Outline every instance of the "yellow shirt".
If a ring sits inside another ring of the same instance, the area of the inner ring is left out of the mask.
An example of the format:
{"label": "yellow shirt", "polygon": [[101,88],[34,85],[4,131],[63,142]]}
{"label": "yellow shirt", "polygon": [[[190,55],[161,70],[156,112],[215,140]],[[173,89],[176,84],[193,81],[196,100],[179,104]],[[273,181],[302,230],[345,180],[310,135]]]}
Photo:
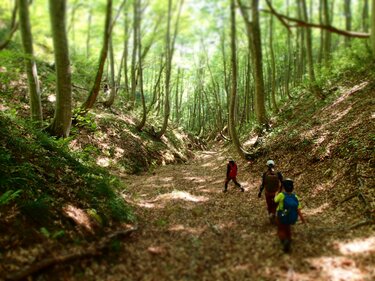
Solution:
{"label": "yellow shirt", "polygon": [[[274,199],[275,203],[278,203],[277,210],[278,211],[280,211],[284,210],[284,202],[285,196],[283,192],[281,192],[277,194]],[[301,209],[301,205],[298,197],[296,194],[296,198],[298,199],[298,209]]]}

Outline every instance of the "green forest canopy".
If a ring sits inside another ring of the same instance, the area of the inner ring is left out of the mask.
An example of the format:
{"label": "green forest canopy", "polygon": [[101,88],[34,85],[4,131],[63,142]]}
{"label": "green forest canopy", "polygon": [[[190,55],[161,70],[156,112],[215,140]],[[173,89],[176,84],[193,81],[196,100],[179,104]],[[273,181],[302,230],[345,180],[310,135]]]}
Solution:
{"label": "green forest canopy", "polygon": [[[234,29],[231,30],[230,1],[170,1],[170,14],[167,1],[118,0],[112,1],[76,1],[67,1],[65,28],[68,37],[69,55],[73,87],[72,110],[77,110],[84,102],[90,90],[95,92],[94,86],[98,71],[98,63],[101,52],[105,49],[100,89],[108,88],[108,93],[113,88],[113,101],[107,102],[107,106],[118,105],[129,110],[136,109],[143,117],[143,124],[138,126],[141,130],[148,117],[166,123],[170,120],[201,136],[214,134],[226,127],[230,113],[230,100],[234,99],[233,117],[238,125],[265,124],[271,112],[277,112],[280,104],[290,98],[297,92],[308,89],[319,98],[324,98],[323,85],[327,83],[327,75],[350,63],[348,57],[350,53],[363,58],[369,53],[370,7],[371,1],[330,1],[322,0],[298,1],[284,0],[262,1],[232,1],[235,10]],[[48,1],[35,1],[29,7],[32,41],[37,68],[47,65],[53,70],[55,66],[54,48],[50,20],[50,10]],[[12,13],[15,9],[15,1],[5,1],[0,4],[1,28],[1,42],[5,42],[12,31]],[[4,63],[19,55],[22,49],[20,32],[16,32],[2,56]],[[56,79],[53,73],[49,72],[48,76],[38,77],[42,84],[41,96],[51,96],[51,91],[46,89],[46,85]],[[112,33],[111,40],[104,32],[107,6],[112,8],[109,28]],[[233,53],[236,58],[236,91],[233,93]],[[259,15],[260,42],[255,42],[256,19]],[[108,97],[100,93],[98,101],[105,101]],[[108,43],[103,45],[103,39],[107,37]],[[261,62],[261,69],[257,67],[257,60]],[[261,52],[254,51],[258,44]],[[86,112],[91,106],[83,106]],[[44,116],[46,121],[53,116]],[[23,69],[16,69],[22,74]]]}

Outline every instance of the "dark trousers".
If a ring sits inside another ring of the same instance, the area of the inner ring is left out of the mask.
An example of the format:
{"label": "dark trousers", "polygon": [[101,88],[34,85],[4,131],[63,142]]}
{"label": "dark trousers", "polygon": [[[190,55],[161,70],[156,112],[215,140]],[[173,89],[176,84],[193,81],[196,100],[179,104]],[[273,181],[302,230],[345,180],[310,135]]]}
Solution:
{"label": "dark trousers", "polygon": [[277,217],[276,221],[277,225],[277,234],[283,247],[283,251],[287,253],[290,252],[291,242],[292,240],[291,225],[285,224],[280,223],[279,219]]}
{"label": "dark trousers", "polygon": [[266,190],[265,195],[267,205],[267,209],[269,214],[276,214],[277,202],[276,204],[274,200],[275,194],[276,193],[268,193]]}
{"label": "dark trousers", "polygon": [[237,182],[236,177],[228,177],[230,178],[226,178],[225,183],[225,190],[227,190],[228,184],[231,180],[234,182],[237,187],[241,188],[241,185]]}

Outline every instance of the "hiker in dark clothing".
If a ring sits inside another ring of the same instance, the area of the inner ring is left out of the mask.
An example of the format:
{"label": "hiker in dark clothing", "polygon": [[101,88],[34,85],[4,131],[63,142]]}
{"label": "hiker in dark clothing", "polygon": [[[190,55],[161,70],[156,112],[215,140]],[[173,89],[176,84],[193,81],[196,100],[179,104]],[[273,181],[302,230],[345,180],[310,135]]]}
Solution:
{"label": "hiker in dark clothing", "polygon": [[299,216],[300,220],[301,218],[302,223],[306,223],[305,219],[301,211],[301,205],[299,199],[297,195],[293,193],[294,185],[291,179],[288,178],[282,181],[282,186],[286,192],[279,192],[274,199],[277,205],[277,217],[276,221],[278,230],[277,231],[278,236],[283,247],[283,251],[286,253],[290,252],[291,244],[292,240],[291,225],[295,224]]}
{"label": "hiker in dark clothing", "polygon": [[281,191],[281,184],[283,177],[280,172],[275,171],[275,164],[273,160],[268,160],[266,164],[268,168],[266,172],[262,176],[262,183],[258,194],[258,198],[261,198],[262,191],[265,189],[265,195],[270,222],[273,224],[275,223],[276,211],[277,205],[274,200],[275,194]]}
{"label": "hiker in dark clothing", "polygon": [[226,176],[225,184],[223,192],[227,192],[228,184],[231,180],[233,181],[238,188],[240,188],[241,191],[244,192],[244,188],[238,183],[236,178],[237,176],[237,166],[234,160],[231,159],[228,163],[227,165],[227,169]]}

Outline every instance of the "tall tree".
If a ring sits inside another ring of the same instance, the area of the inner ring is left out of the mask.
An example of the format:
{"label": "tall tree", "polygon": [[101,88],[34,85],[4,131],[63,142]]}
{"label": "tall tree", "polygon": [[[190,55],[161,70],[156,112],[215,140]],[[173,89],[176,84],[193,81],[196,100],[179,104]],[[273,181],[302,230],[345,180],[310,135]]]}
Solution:
{"label": "tall tree", "polygon": [[133,0],[133,40],[132,51],[131,72],[131,81],[130,102],[130,108],[134,107],[136,98],[136,93],[137,79],[136,75],[137,63],[137,51],[139,46],[138,45],[138,38],[141,34],[138,34],[138,9],[137,0]]}
{"label": "tall tree", "polygon": [[168,0],[168,12],[167,21],[166,44],[166,51],[165,84],[165,88],[164,111],[164,119],[162,127],[160,131],[156,134],[157,138],[161,138],[165,133],[168,125],[168,121],[170,114],[170,83],[172,68],[172,62],[174,50],[175,42],[177,36],[180,17],[184,0],[181,0],[180,2],[178,14],[176,19],[175,28],[172,40],[171,39],[171,18],[172,0]]}
{"label": "tall tree", "polygon": [[72,112],[72,107],[71,102],[72,98],[71,83],[71,75],[69,55],[68,42],[66,30],[66,0],[49,0],[49,5],[54,51],[57,81],[57,88],[55,112],[53,120],[49,127],[47,129],[52,135],[60,137],[65,137],[69,136],[71,126]]}
{"label": "tall tree", "polygon": [[234,146],[239,155],[243,158],[245,158],[245,154],[243,153],[239,139],[237,133],[235,122],[235,117],[236,107],[235,109],[237,94],[237,69],[236,42],[236,17],[235,0],[231,0],[230,5],[230,10],[231,32],[231,68],[232,72],[231,81],[231,90],[229,112],[229,122],[231,138]]}
{"label": "tall tree", "polygon": [[371,39],[371,47],[374,59],[375,57],[375,0],[372,0],[371,20]]}
{"label": "tall tree", "polygon": [[87,30],[86,47],[86,57],[89,58],[90,56],[90,44],[91,34],[92,16],[92,7],[91,4],[89,9],[88,16],[88,23]]}
{"label": "tall tree", "polygon": [[368,0],[363,0],[362,18],[362,27],[363,31],[368,32],[369,26],[369,4]]}
{"label": "tall tree", "polygon": [[[351,0],[345,0],[344,3],[345,22],[346,30],[351,31],[352,27],[352,21],[351,4]],[[345,37],[345,43],[346,47],[349,47],[350,45],[350,37]]]}
{"label": "tall tree", "polygon": [[104,67],[107,56],[110,36],[111,30],[112,8],[112,0],[107,0],[105,23],[103,43],[100,55],[98,67],[94,83],[85,102],[82,104],[81,108],[84,113],[93,107],[96,101],[97,97],[99,93],[101,82],[104,70]]}
{"label": "tall tree", "polygon": [[42,111],[40,95],[40,90],[36,63],[33,57],[33,43],[30,23],[29,14],[29,7],[28,0],[18,0],[19,11],[20,27],[22,42],[25,55],[24,62],[25,60],[25,65],[28,81],[29,96],[30,100],[31,116],[32,120],[37,121],[42,121]]}
{"label": "tall tree", "polygon": [[114,51],[113,45],[112,36],[110,36],[109,45],[109,55],[110,79],[110,94],[108,98],[103,104],[103,105],[107,107],[111,107],[113,104],[115,100],[116,93],[115,70]]}
{"label": "tall tree", "polygon": [[1,50],[7,47],[7,46],[10,42],[15,32],[17,31],[18,27],[17,17],[18,5],[18,1],[16,0],[15,3],[12,13],[11,21],[10,26],[8,33],[8,34],[3,42],[0,42],[0,50]]}
{"label": "tall tree", "polygon": [[251,0],[251,21],[245,5],[240,1],[242,0],[237,0],[241,11],[241,13],[244,19],[247,30],[248,39],[251,43],[251,47],[252,57],[254,67],[255,93],[255,111],[258,124],[262,126],[267,123],[267,119],[265,105],[265,95],[264,84],[262,56],[261,32],[259,20],[259,0]]}
{"label": "tall tree", "polygon": [[[308,70],[310,81],[310,89],[315,96],[320,99],[324,98],[323,94],[321,90],[318,86],[316,82],[316,78],[315,75],[313,58],[312,43],[312,32],[310,28],[306,28],[306,50],[307,54]],[[303,19],[306,22],[308,22],[308,18],[306,0],[301,0]]]}
{"label": "tall tree", "polygon": [[[324,49],[323,53],[324,61],[328,66],[330,60],[331,52],[331,32],[327,31],[329,30],[324,30]],[[329,8],[328,4],[328,0],[321,0],[323,1],[322,5],[323,11],[324,24],[329,26],[330,24],[331,26],[331,20]]]}
{"label": "tall tree", "polygon": [[141,0],[135,0],[136,3],[137,1],[137,21],[136,23],[139,35],[137,39],[138,51],[138,64],[139,86],[139,90],[141,95],[142,109],[142,116],[141,120],[137,126],[137,129],[141,131],[145,125],[147,116],[147,112],[144,93],[143,84],[143,66],[142,49],[141,28]]}
{"label": "tall tree", "polygon": [[[277,112],[278,108],[276,100],[276,66],[274,50],[273,45],[273,17],[274,16],[270,15],[269,32],[269,46],[270,50],[271,66],[271,92],[272,106],[274,111]],[[270,0],[270,1],[272,5],[272,0]]]}

